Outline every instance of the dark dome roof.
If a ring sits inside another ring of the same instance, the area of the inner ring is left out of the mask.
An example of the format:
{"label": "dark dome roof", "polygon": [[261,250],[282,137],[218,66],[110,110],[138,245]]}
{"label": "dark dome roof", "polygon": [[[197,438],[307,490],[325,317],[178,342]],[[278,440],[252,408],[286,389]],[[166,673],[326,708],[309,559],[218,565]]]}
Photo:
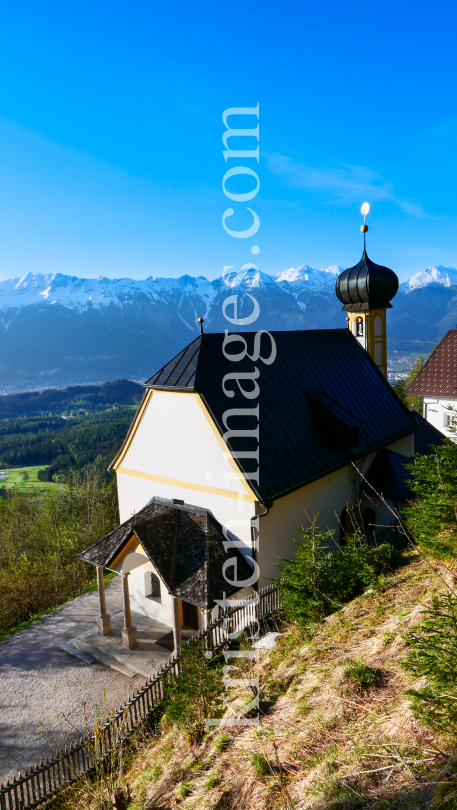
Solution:
{"label": "dark dome roof", "polygon": [[399,283],[397,275],[389,268],[376,264],[370,260],[365,249],[362,258],[357,265],[344,271],[338,278],[336,282],[336,294],[346,310],[363,310],[377,308],[391,308],[390,300],[397,294]]}

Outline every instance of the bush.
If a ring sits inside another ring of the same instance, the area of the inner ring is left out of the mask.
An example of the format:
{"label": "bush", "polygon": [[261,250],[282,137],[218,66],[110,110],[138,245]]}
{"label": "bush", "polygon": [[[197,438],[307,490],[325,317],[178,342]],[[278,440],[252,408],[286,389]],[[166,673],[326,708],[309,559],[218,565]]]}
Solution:
{"label": "bush", "polygon": [[58,605],[77,593],[94,579],[95,569],[76,559],[78,553],[114,528],[117,523],[117,504],[115,484],[107,481],[95,468],[89,467],[77,473],[69,474],[66,486],[51,488],[42,493],[34,492],[27,494],[8,493],[6,499],[0,499],[0,535],[2,539],[0,546],[0,635],[35,615]]}
{"label": "bush", "polygon": [[302,541],[293,541],[295,549],[295,557],[292,561],[281,558],[281,563],[278,567],[280,575],[276,582],[280,590],[284,609],[289,617],[304,626],[311,624],[336,611],[344,604],[362,593],[367,586],[376,586],[380,575],[389,571],[396,565],[401,557],[401,553],[389,545],[371,546],[357,532],[346,538],[346,545],[330,552],[330,547],[334,545],[334,531],[321,532],[316,527],[316,517],[308,529],[300,528]]}
{"label": "bush", "polygon": [[412,483],[411,487],[415,494],[415,500],[406,511],[406,522],[416,541],[437,558],[456,557],[457,550],[457,445],[446,439],[442,445],[436,448],[433,454],[426,456],[417,455],[411,467]]}
{"label": "bush", "polygon": [[214,654],[211,659],[206,658],[203,640],[183,644],[181,650],[181,661],[182,669],[178,678],[169,673],[166,685],[165,696],[162,703],[165,716],[177,725],[185,739],[192,745],[200,742],[206,731],[206,719],[221,717],[223,709],[224,686],[222,673],[223,657],[219,654]]}
{"label": "bush", "polygon": [[431,725],[449,731],[451,726],[456,730],[457,724],[457,597],[450,591],[434,599],[430,608],[424,611],[424,617],[421,623],[408,634],[409,651],[403,666],[417,677],[426,677],[429,683],[425,688],[417,690],[411,689],[406,693],[413,697],[412,707],[415,713]]}

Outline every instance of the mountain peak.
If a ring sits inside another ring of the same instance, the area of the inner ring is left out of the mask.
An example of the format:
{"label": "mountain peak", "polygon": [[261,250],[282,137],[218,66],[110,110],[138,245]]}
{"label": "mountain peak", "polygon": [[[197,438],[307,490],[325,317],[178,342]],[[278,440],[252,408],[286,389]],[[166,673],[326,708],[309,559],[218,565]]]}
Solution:
{"label": "mountain peak", "polygon": [[457,268],[448,268],[441,265],[435,265],[413,275],[408,281],[404,282],[400,285],[400,291],[404,293],[408,293],[414,290],[434,284],[438,284],[447,287],[452,287],[457,286]]}

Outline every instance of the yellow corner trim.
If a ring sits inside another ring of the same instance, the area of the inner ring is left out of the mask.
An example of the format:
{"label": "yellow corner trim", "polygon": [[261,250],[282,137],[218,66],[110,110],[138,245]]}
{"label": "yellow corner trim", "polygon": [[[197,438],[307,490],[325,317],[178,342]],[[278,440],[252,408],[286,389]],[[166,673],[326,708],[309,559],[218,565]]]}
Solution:
{"label": "yellow corner trim", "polygon": [[116,556],[112,562],[110,566],[110,570],[116,570],[119,565],[123,562],[128,553],[135,550],[139,544],[136,537],[133,533],[126,545],[123,548]]}
{"label": "yellow corner trim", "polygon": [[149,389],[142,404],[137,412],[135,419],[125,440],[125,443],[111,467],[112,471],[117,471],[119,467],[126,455],[130,447],[134,437],[141,422],[147,407],[153,394],[153,390]]}
{"label": "yellow corner trim", "polygon": [[255,503],[258,499],[252,494],[238,493],[225,490],[191,483],[183,481],[160,476],[119,467],[117,470],[118,473],[132,476],[185,489],[202,492]]}
{"label": "yellow corner trim", "polygon": [[[199,405],[222,449],[233,469],[237,474],[247,493],[251,496],[253,491],[244,477],[242,472],[231,455],[229,455],[230,451],[228,447],[225,444],[220,433],[215,424],[200,394],[195,394]],[[255,496],[253,500],[258,500]]]}

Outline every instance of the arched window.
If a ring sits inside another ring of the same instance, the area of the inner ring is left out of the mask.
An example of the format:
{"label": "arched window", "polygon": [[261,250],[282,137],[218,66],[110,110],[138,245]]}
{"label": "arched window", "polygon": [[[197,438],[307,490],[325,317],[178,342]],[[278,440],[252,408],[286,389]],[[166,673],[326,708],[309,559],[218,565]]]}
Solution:
{"label": "arched window", "polygon": [[356,336],[359,337],[363,337],[364,332],[363,329],[363,318],[359,316],[356,320]]}
{"label": "arched window", "polygon": [[145,596],[151,598],[160,599],[161,596],[160,581],[157,575],[152,572],[148,571],[144,575],[144,590]]}

